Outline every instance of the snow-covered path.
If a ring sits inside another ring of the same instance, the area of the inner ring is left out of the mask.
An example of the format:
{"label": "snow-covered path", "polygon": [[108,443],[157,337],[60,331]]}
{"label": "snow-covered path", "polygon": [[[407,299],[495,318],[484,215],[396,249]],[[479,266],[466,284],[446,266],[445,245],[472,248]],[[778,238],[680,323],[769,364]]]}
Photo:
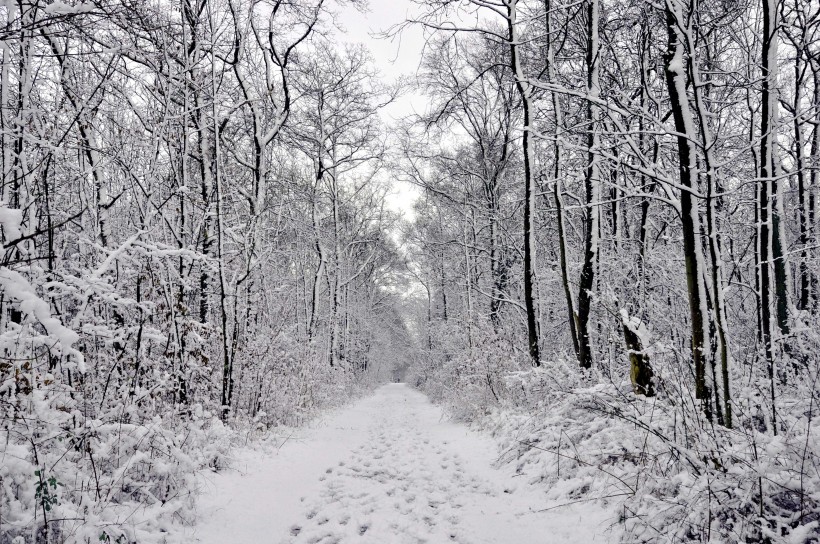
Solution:
{"label": "snow-covered path", "polygon": [[201,520],[192,538],[204,544],[253,544],[410,543],[519,544],[607,542],[609,515],[589,504],[563,507],[543,512],[548,506],[535,486],[519,485],[509,473],[492,467],[496,454],[494,442],[462,426],[444,421],[440,409],[431,405],[424,395],[402,384],[390,384],[350,408],[336,412],[271,453],[241,452],[237,470],[209,476],[205,495],[200,501]]}

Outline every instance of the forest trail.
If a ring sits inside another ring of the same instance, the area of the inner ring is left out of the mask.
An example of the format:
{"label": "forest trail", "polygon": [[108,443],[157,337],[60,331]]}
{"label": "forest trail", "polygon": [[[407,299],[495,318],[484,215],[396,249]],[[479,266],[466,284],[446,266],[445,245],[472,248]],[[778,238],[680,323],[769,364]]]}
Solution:
{"label": "forest trail", "polygon": [[538,512],[553,505],[546,504],[543,493],[493,466],[497,454],[493,440],[446,420],[424,395],[403,384],[389,384],[349,408],[336,411],[271,452],[239,451],[236,470],[207,476],[207,488],[200,502],[200,520],[191,539],[204,544],[295,544],[394,543],[527,544],[607,542],[610,514],[587,503]]}

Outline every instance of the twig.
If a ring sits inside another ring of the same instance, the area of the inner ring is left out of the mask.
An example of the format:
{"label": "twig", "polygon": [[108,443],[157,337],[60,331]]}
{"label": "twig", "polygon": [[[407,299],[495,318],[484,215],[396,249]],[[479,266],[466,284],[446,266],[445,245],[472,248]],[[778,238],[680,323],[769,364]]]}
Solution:
{"label": "twig", "polygon": [[526,446],[546,452],[571,459],[581,464],[595,468],[619,481],[631,491],[631,494],[635,494],[636,490],[620,477],[599,467],[586,462],[576,457],[569,456],[561,453],[558,451],[548,449],[536,446],[528,442],[516,439],[516,441]]}
{"label": "twig", "polygon": [[540,513],[567,506],[578,503],[590,501],[599,500],[616,497],[623,496],[631,495],[634,493],[620,493],[599,497],[592,497],[588,498],[580,499],[566,503],[564,503],[543,509],[535,510],[530,509],[531,512],[536,513]]}

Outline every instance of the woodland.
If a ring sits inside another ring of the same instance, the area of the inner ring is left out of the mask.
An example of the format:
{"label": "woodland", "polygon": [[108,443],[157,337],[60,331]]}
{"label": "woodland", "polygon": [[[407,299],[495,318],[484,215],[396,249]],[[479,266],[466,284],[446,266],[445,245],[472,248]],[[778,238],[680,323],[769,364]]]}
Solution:
{"label": "woodland", "polygon": [[[356,0],[0,0],[0,242],[0,544],[181,542],[178,528],[196,523],[197,473],[224,470],[234,445],[297,427],[390,381],[405,381],[445,408],[448,415],[498,439],[500,461],[556,498],[614,504],[622,542],[814,542],[820,539],[820,276],[820,3],[807,0],[412,0],[406,21],[383,30],[384,41],[421,28],[426,42],[418,62],[396,81],[381,77],[366,46],[337,39],[337,10],[368,7]],[[409,92],[422,97],[426,108],[389,121],[383,111]],[[404,215],[389,204],[398,189],[411,203]]]}

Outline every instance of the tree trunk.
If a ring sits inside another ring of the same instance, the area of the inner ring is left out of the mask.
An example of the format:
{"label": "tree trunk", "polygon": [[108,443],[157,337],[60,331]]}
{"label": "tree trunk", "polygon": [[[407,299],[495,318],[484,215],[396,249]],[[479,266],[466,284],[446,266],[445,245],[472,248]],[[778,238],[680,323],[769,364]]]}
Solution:
{"label": "tree trunk", "polygon": [[649,354],[646,352],[641,333],[645,329],[643,324],[639,318],[629,316],[625,310],[621,310],[622,328],[630,362],[630,378],[633,385],[633,390],[635,394],[651,397],[655,395],[653,379],[654,373],[650,364]]}
{"label": "tree trunk", "polygon": [[[561,186],[562,170],[561,141],[560,137],[563,125],[562,107],[559,93],[552,91],[551,95],[554,127],[553,158],[553,194],[556,210],[556,218],[558,234],[559,264],[564,294],[566,302],[568,321],[574,353],[580,359],[580,351],[575,316],[575,305],[569,278],[568,254],[564,220],[563,200]],[[547,62],[546,70],[548,79],[551,84],[555,82],[555,72],[554,47],[552,17],[552,0],[545,0],[545,20],[547,47]]]}
{"label": "tree trunk", "polygon": [[709,343],[706,302],[703,268],[704,259],[699,239],[701,231],[699,211],[693,193],[697,191],[697,149],[695,143],[698,139],[687,94],[688,86],[685,60],[687,40],[683,29],[688,27],[680,3],[673,0],[668,0],[665,6],[665,14],[668,38],[668,51],[664,54],[665,76],[675,124],[679,166],[679,176],[682,187],[680,200],[681,206],[683,245],[691,326],[691,344],[695,375],[695,393],[708,419],[712,418],[711,396],[706,383],[706,372]]}
{"label": "tree trunk", "polygon": [[[697,57],[691,53],[687,56],[700,133],[703,165],[707,192],[706,201],[707,240],[711,262],[711,288],[712,294],[711,305],[715,323],[709,322],[710,332],[715,333],[717,353],[720,362],[721,384],[718,383],[714,358],[710,358],[712,372],[716,414],[719,423],[731,428],[732,424],[730,387],[729,382],[729,355],[727,323],[725,312],[724,283],[722,268],[722,256],[716,214],[716,206],[722,189],[713,157],[714,141],[709,120],[714,117],[707,103],[709,84],[702,79]],[[686,34],[689,52],[697,50],[693,35],[691,31]]]}
{"label": "tree trunk", "polygon": [[584,239],[584,257],[579,285],[578,310],[577,314],[578,360],[581,368],[589,368],[594,364],[589,329],[589,323],[593,294],[595,270],[597,266],[599,241],[600,170],[598,156],[600,143],[599,108],[595,102],[600,95],[599,68],[599,38],[598,34],[599,8],[599,0],[589,0],[586,4],[587,43],[586,49],[587,83],[586,123],[587,127],[586,139],[587,151],[587,161],[584,180],[586,212]]}
{"label": "tree trunk", "polygon": [[524,167],[525,191],[523,217],[524,226],[523,269],[524,299],[526,312],[528,335],[528,350],[533,366],[540,366],[537,312],[534,297],[534,256],[535,246],[533,222],[536,189],[532,169],[532,161],[530,145],[530,131],[531,89],[524,72],[518,49],[519,43],[517,24],[517,14],[518,0],[511,0],[506,4],[507,14],[508,36],[511,55],[511,67],[515,76],[517,90],[522,100],[523,116],[523,126],[522,148]]}
{"label": "tree trunk", "polygon": [[[772,279],[771,275],[772,263],[777,258],[776,247],[780,247],[778,222],[775,217],[777,206],[773,202],[776,198],[778,184],[775,180],[776,174],[776,164],[774,151],[777,101],[775,88],[777,71],[778,10],[777,0],[762,0],[763,18],[762,80],[761,109],[759,199],[759,216],[760,284],[761,332],[770,384],[770,391],[772,406],[772,431],[777,434],[777,421],[776,417],[774,371],[775,357],[773,341],[773,329],[774,325],[771,313],[772,303],[779,290],[777,272],[778,267],[775,262],[775,292],[772,294]],[[779,318],[779,300],[777,313]]]}

